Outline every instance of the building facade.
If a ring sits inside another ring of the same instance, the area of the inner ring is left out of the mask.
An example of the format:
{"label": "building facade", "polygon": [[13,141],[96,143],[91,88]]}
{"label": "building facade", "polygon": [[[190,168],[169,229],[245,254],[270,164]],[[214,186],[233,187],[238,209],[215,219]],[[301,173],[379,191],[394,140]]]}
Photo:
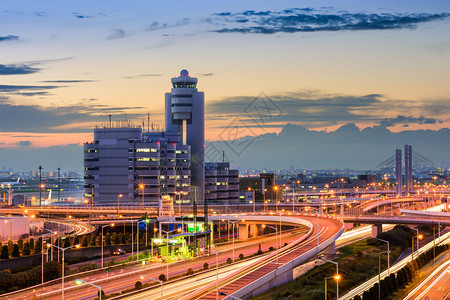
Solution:
{"label": "building facade", "polygon": [[230,169],[230,164],[227,162],[220,163],[205,163],[205,200],[209,203],[234,204],[239,203],[239,171]]}
{"label": "building facade", "polygon": [[183,195],[183,199],[190,199],[190,146],[179,143],[179,135],[171,133],[167,135],[163,132],[153,133],[142,133],[142,128],[98,128],[94,130],[94,142],[84,144],[85,184],[85,196],[93,199],[94,204],[112,205],[119,202],[123,205],[132,204],[158,204],[160,199],[161,195],[168,195],[173,197],[179,193]]}

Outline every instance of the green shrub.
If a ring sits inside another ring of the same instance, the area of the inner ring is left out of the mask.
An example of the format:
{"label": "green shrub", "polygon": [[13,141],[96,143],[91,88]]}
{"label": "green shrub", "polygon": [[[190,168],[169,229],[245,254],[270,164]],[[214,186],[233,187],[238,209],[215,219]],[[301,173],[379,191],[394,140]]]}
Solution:
{"label": "green shrub", "polygon": [[227,264],[231,264],[233,262],[231,258],[227,258]]}
{"label": "green shrub", "polygon": [[239,254],[239,259],[242,260],[244,259],[244,255],[242,254],[243,253]]}
{"label": "green shrub", "polygon": [[194,273],[193,269],[191,268],[188,269],[186,274],[189,275],[193,275]]}
{"label": "green shrub", "polygon": [[8,247],[9,246],[5,245],[3,247],[2,245],[2,250],[0,256],[1,259],[9,259],[9,252]]}
{"label": "green shrub", "polygon": [[135,284],[135,289],[138,290],[142,289],[142,282],[141,281],[137,281]]}
{"label": "green shrub", "polygon": [[12,257],[19,257],[20,255],[19,248],[20,247],[16,244],[13,245]]}
{"label": "green shrub", "polygon": [[166,278],[165,274],[160,274],[159,276],[159,280],[163,282],[167,281],[166,280]]}
{"label": "green shrub", "polygon": [[204,270],[208,270],[209,269],[209,265],[206,261],[203,266]]}

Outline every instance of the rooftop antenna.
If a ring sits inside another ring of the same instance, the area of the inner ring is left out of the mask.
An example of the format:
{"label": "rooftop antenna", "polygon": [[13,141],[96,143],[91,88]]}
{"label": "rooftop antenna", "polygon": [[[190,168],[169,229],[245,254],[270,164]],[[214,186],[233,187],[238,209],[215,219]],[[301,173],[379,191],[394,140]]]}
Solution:
{"label": "rooftop antenna", "polygon": [[150,124],[150,115],[148,112],[147,119],[148,122],[147,123],[147,132],[149,132]]}
{"label": "rooftop antenna", "polygon": [[112,128],[112,122],[111,117],[112,117],[110,113],[109,116],[109,128]]}

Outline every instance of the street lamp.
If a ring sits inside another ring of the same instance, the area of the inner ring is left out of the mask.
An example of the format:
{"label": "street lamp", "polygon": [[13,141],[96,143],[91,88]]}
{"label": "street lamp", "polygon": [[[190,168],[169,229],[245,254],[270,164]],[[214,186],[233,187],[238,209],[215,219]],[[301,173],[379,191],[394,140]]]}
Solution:
{"label": "street lamp", "polygon": [[117,216],[119,216],[119,205],[120,201],[119,203],[121,197],[123,197],[123,195],[121,194],[118,195],[117,208]]}
{"label": "street lamp", "polygon": [[142,184],[141,183],[140,188],[142,191],[142,209],[144,206],[144,185]]}
{"label": "street lamp", "polygon": [[229,221],[229,223],[233,224],[233,248],[232,246],[233,250],[233,261],[234,263],[235,255],[234,251],[235,249],[234,245],[235,233],[235,224],[239,222],[239,220],[235,221]]}
{"label": "street lamp", "polygon": [[329,279],[334,278],[338,283],[339,278],[340,280],[340,275],[334,275],[336,276],[327,277],[323,280],[325,280],[325,300],[327,300],[327,279]]}
{"label": "street lamp", "polygon": [[381,300],[381,254],[385,253],[387,252],[389,256],[389,251],[383,251],[385,252],[380,252],[378,253],[379,259],[378,270],[379,268],[378,277],[378,299]]}
{"label": "street lamp", "polygon": [[387,264],[388,262],[388,275],[390,275],[390,260],[389,256],[390,258],[389,242],[390,241],[388,241],[374,237],[374,239],[379,240],[379,241],[387,243],[387,247],[388,259]]}
{"label": "street lamp", "polygon": [[177,229],[175,230],[167,231],[161,230],[161,232],[166,234],[166,239],[167,253],[166,258],[167,256],[167,262],[166,266],[167,270],[166,272],[167,274],[166,279],[168,282],[169,278],[169,233],[176,231],[179,231],[179,229]]}
{"label": "street lamp", "polygon": [[64,293],[65,289],[64,280],[64,256],[65,250],[76,247],[77,248],[81,247],[80,246],[78,243],[77,245],[75,245],[64,248],[54,245],[49,245],[55,247],[60,250],[62,250],[62,299],[64,300]]}
{"label": "street lamp", "polygon": [[[419,234],[419,230],[415,228],[411,228],[415,230],[416,230],[417,234],[416,236],[417,242],[417,251],[419,251],[419,239],[422,239],[423,237],[423,235],[421,234]],[[412,237],[412,261],[414,258],[414,237]]]}
{"label": "street lamp", "polygon": [[276,206],[276,210],[278,213],[278,200],[277,196],[278,186],[275,186],[274,188],[275,192],[275,196]]}
{"label": "street lamp", "polygon": [[160,280],[149,277],[142,275],[140,275],[140,279],[144,280],[142,279],[146,278],[160,283],[161,289],[161,300],[163,300],[163,282]]}
{"label": "street lamp", "polygon": [[340,277],[338,267],[338,263],[327,259],[323,257],[318,257],[318,258],[334,264],[336,265],[336,275],[333,277],[336,279],[337,289],[337,299],[339,299],[339,284],[338,284]]}
{"label": "street lamp", "polygon": [[220,299],[219,298],[219,284],[218,267],[218,252],[213,251],[205,249],[202,248],[201,251],[208,251],[206,252],[212,253],[216,255],[216,300]]}
{"label": "street lamp", "polygon": [[99,300],[103,299],[102,298],[102,288],[99,286],[86,281],[80,279],[76,279],[75,282],[76,285],[80,285],[84,283],[85,283],[94,287],[98,288],[99,290]]}
{"label": "street lamp", "polygon": [[42,263],[41,261],[42,267],[42,272],[41,276],[42,282],[42,287],[43,289],[44,279],[44,249],[43,245],[45,244],[47,249],[46,248],[46,252],[47,262],[48,260],[48,250],[51,246],[51,244],[48,244],[43,240],[41,249],[42,253]]}
{"label": "street lamp", "polygon": [[[278,269],[278,250],[279,252],[278,247],[278,231],[277,227],[275,227],[267,225],[262,225],[263,229],[264,227],[268,227],[276,230],[276,269]],[[234,250],[234,245],[233,248]]]}
{"label": "street lamp", "polygon": [[105,227],[109,227],[109,226],[113,227],[116,225],[113,223],[110,224],[102,226],[102,242],[101,261],[102,268],[104,268],[104,239],[103,230]]}
{"label": "street lamp", "polygon": [[253,191],[253,200],[252,198],[253,202],[253,212],[255,215],[256,209],[256,203],[255,194],[255,190],[250,187],[249,186],[248,191]]}

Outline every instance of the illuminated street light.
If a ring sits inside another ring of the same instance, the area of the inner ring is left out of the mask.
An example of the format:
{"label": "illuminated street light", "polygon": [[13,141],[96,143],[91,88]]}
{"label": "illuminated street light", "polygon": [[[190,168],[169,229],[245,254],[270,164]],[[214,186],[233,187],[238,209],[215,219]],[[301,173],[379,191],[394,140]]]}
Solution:
{"label": "illuminated street light", "polygon": [[58,247],[60,246],[52,245],[53,244],[49,245],[58,248],[56,249],[62,250],[62,299],[64,300],[64,293],[65,289],[64,280],[64,256],[65,250],[72,248],[79,248],[80,246],[79,244],[71,246],[64,248]]}
{"label": "illuminated street light", "polygon": [[106,227],[113,227],[116,225],[113,223],[110,224],[102,226],[102,244],[101,259],[101,263],[103,269],[104,266],[104,240],[103,229]]}
{"label": "illuminated street light", "polygon": [[75,282],[76,285],[80,285],[84,283],[85,283],[94,287],[98,288],[99,290],[99,300],[102,300],[102,288],[99,286],[83,280],[81,279],[76,279]]}
{"label": "illuminated street light", "polygon": [[336,275],[334,277],[336,280],[337,287],[336,285],[337,291],[337,298],[335,299],[339,299],[339,282],[340,276],[338,267],[338,263],[327,259],[323,257],[318,257],[318,258],[334,264],[336,265]]}
{"label": "illuminated street light", "polygon": [[163,300],[163,282],[160,280],[149,277],[144,275],[140,275],[140,279],[143,280],[144,278],[152,280],[160,283],[161,289],[161,300]]}

